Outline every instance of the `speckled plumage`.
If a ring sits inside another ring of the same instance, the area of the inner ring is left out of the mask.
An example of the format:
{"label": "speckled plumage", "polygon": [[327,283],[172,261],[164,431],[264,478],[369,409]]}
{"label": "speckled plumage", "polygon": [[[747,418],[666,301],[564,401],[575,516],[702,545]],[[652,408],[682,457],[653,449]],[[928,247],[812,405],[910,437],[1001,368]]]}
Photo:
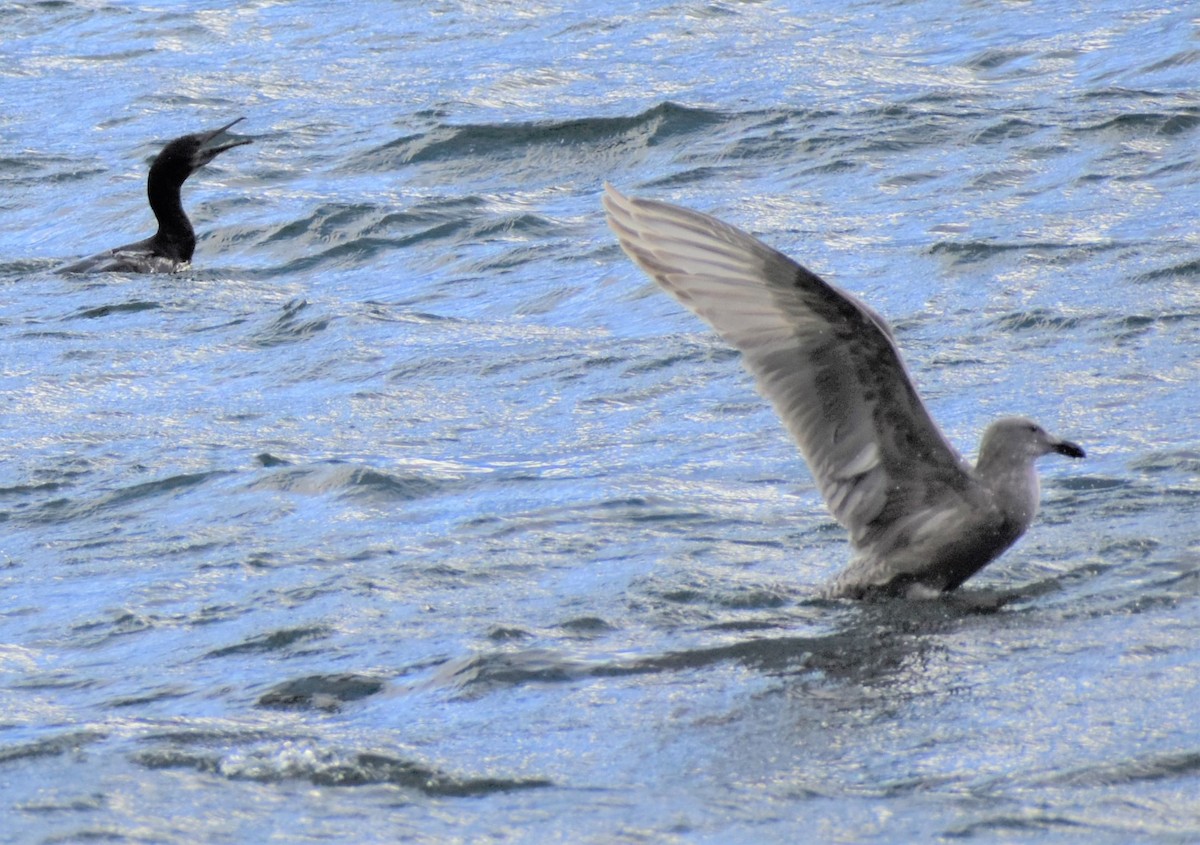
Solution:
{"label": "speckled plumage", "polygon": [[1027,529],[1036,512],[1040,494],[1034,460],[1051,452],[1083,458],[1083,450],[1022,417],[999,418],[984,433],[976,466],[969,465],[946,440],[926,410],[906,370],[886,322],[869,307],[748,234],[707,215],[660,202],[626,197],[609,186],[603,201],[610,224],[626,253],[650,276],[742,353],[743,361],[795,439],[833,516],[849,531],[854,555],[848,567],[822,590],[830,597],[861,597],[875,592],[923,595],[952,590],[1008,548]]}

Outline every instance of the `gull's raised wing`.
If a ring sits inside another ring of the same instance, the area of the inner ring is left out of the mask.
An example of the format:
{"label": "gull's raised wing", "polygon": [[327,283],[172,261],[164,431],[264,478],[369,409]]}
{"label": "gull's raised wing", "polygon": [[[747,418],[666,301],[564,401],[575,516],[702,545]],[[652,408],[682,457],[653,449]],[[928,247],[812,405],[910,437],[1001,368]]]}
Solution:
{"label": "gull's raised wing", "polygon": [[832,514],[849,531],[855,548],[865,548],[897,525],[923,513],[951,510],[973,482],[967,465],[941,434],[915,390],[884,319],[862,303],[750,235],[713,217],[661,202],[627,197],[608,185],[603,201],[610,225],[625,252],[656,281],[742,353],[744,363],[795,439]]}

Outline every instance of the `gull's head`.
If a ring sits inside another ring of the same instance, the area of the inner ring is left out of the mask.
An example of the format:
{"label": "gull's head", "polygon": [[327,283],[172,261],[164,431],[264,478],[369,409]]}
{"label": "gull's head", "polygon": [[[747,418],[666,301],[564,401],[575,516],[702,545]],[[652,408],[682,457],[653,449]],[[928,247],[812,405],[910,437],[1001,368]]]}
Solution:
{"label": "gull's head", "polygon": [[1044,455],[1055,453],[1074,458],[1085,458],[1085,452],[1079,445],[1052,435],[1034,421],[1024,417],[1005,417],[993,422],[985,432],[980,447],[979,464],[988,463],[997,460],[1012,463],[1027,461],[1031,462]]}

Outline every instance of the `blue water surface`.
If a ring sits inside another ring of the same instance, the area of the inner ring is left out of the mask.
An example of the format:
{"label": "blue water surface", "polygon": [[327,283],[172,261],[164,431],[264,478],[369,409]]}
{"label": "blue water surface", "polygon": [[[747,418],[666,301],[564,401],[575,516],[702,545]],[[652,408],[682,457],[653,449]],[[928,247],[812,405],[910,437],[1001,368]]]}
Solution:
{"label": "blue water surface", "polygon": [[[139,3],[54,1],[0,6],[0,842],[914,842],[1190,842],[1200,840],[1200,435],[1200,237],[1200,109],[1195,11],[1149,3],[900,2],[530,3]],[[948,601],[855,603],[812,598],[850,555],[792,443],[732,352],[624,258],[598,204],[606,180],[627,192],[696,207],[747,229],[868,301],[889,319],[932,414],[967,456],[993,416],[1025,412],[1088,449],[1086,462],[1044,461],[1042,512],[1025,539]],[[171,276],[58,276],[61,263],[151,234],[145,169],[168,139],[246,117],[235,129],[252,139],[193,175],[183,193],[200,238],[191,269]]]}

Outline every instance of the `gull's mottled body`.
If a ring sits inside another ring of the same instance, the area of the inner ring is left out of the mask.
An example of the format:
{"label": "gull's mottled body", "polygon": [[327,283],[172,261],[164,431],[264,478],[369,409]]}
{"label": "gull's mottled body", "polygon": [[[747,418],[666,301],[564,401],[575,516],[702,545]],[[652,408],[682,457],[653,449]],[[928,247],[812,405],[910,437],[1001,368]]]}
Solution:
{"label": "gull's mottled body", "polygon": [[849,565],[824,591],[829,596],[861,597],[873,592],[929,594],[952,590],[1000,554],[1024,533],[1038,509],[1039,488],[1034,461],[1049,452],[1083,458],[1083,450],[1022,417],[1001,417],[985,431],[974,468],[960,456],[940,432],[917,393],[886,322],[869,307],[748,234],[707,215],[660,202],[626,197],[608,186],[604,200],[610,224],[626,253],[650,276],[742,353],[744,363],[795,439],[833,516],[849,531],[854,555]]}

